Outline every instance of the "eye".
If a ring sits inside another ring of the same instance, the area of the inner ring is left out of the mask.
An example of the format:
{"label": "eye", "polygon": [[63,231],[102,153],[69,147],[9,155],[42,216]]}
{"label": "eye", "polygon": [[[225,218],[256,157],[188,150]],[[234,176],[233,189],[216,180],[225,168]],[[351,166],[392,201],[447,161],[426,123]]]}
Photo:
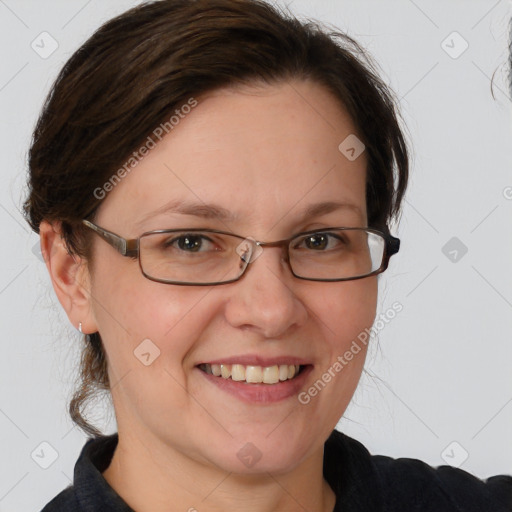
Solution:
{"label": "eye", "polygon": [[321,251],[332,250],[338,248],[345,243],[345,242],[340,235],[328,232],[317,232],[315,233],[311,233],[301,238],[294,247],[294,249],[298,249],[305,248],[314,251]]}
{"label": "eye", "polygon": [[165,241],[164,247],[178,249],[182,251],[194,253],[215,250],[213,242],[211,239],[203,234],[190,233],[188,234],[184,234],[169,240]]}

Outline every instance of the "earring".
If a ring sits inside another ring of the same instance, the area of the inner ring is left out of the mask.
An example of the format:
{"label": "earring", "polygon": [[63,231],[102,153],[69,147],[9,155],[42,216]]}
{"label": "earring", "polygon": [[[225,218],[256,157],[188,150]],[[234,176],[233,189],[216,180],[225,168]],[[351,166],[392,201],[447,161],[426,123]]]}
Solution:
{"label": "earring", "polygon": [[82,324],[80,321],[79,324],[78,328],[79,332],[83,334],[82,328]]}

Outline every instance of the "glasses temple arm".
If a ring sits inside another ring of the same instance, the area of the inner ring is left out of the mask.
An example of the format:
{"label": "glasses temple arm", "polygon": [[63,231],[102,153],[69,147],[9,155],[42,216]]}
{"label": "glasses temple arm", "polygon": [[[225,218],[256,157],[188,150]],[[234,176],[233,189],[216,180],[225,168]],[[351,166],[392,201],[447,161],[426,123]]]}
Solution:
{"label": "glasses temple arm", "polygon": [[129,257],[137,257],[139,252],[138,241],[137,239],[131,239],[129,240],[121,237],[110,231],[104,229],[85,219],[81,222],[94,231],[104,240],[121,254],[121,255]]}

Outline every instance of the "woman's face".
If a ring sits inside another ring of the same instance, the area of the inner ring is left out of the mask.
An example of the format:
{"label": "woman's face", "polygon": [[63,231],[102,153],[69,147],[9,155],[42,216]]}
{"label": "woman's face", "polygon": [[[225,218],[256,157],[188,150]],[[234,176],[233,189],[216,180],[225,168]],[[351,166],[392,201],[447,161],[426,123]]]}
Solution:
{"label": "woman's face", "polygon": [[[111,386],[120,435],[135,436],[149,447],[179,452],[194,460],[234,472],[288,471],[319,450],[347,407],[358,382],[365,357],[364,348],[338,372],[308,401],[297,396],[308,389],[346,352],[359,333],[372,325],[376,311],[377,277],[343,282],[310,282],[293,277],[279,248],[267,248],[252,262],[242,280],[217,286],[182,286],[157,283],[143,277],[136,260],[123,257],[96,235],[93,242],[94,269],[90,278],[92,309],[91,326],[100,332],[107,353]],[[209,228],[232,232],[261,241],[280,240],[306,230],[337,226],[366,227],[365,154],[350,162],[337,147],[356,130],[349,116],[321,86],[303,81],[234,91],[222,90],[198,99],[198,105],[107,195],[94,222],[129,239],[150,230],[178,228]],[[276,384],[251,384],[206,374],[198,365],[223,362],[267,367],[283,364],[302,364],[307,369],[295,379]]]}

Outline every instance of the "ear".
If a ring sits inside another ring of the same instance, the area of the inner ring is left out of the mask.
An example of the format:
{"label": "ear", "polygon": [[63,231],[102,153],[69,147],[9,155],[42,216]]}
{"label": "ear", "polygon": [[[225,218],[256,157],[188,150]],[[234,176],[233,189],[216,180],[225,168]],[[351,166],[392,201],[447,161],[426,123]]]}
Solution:
{"label": "ear", "polygon": [[40,225],[40,236],[41,250],[56,294],[70,321],[76,329],[82,323],[82,333],[92,333],[98,331],[91,306],[90,277],[87,264],[80,257],[69,252],[65,242],[61,235],[61,222],[50,223],[44,220]]}

